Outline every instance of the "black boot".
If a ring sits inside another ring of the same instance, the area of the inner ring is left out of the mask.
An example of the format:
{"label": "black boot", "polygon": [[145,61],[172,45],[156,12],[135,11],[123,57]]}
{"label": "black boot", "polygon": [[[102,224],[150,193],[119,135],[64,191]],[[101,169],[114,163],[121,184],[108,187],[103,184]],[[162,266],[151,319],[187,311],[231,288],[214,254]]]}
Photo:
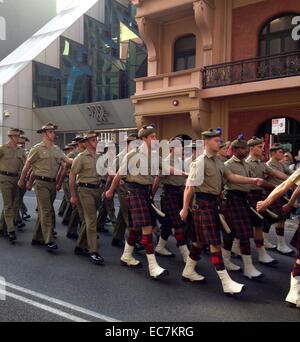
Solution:
{"label": "black boot", "polygon": [[90,262],[96,265],[103,266],[104,264],[104,259],[97,253],[90,253],[89,258]]}
{"label": "black boot", "polygon": [[17,241],[17,238],[15,232],[11,232],[13,233],[9,233],[9,241],[12,245],[13,244]]}
{"label": "black boot", "polygon": [[48,252],[54,252],[58,250],[58,248],[57,244],[56,244],[52,242],[46,245],[46,247]]}

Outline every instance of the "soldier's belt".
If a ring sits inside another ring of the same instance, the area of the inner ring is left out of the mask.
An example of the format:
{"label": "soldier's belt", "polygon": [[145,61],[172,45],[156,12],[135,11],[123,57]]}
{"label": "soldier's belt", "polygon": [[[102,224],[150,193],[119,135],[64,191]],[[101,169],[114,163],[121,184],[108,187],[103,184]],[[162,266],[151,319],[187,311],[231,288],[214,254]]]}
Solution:
{"label": "soldier's belt", "polygon": [[208,201],[217,202],[219,198],[219,197],[220,196],[211,194],[205,193],[196,193],[195,196],[196,194],[196,199],[199,200],[204,200]]}
{"label": "soldier's belt", "polygon": [[146,190],[150,190],[152,186],[150,185],[144,185],[137,183],[131,183],[129,182],[127,183],[129,191],[131,189],[135,190],[136,189]]}
{"label": "soldier's belt", "polygon": [[38,180],[51,183],[55,183],[56,182],[56,178],[52,178],[41,176],[35,176],[35,179]]}
{"label": "soldier's belt", "polygon": [[98,189],[100,188],[100,184],[96,184],[84,183],[78,183],[78,185],[77,183],[78,187],[90,189]]}
{"label": "soldier's belt", "polygon": [[227,190],[226,192],[226,196],[231,197],[229,196],[238,197],[243,199],[247,199],[246,198],[248,194],[248,192],[241,191],[237,190]]}
{"label": "soldier's belt", "polygon": [[165,184],[163,186],[163,190],[166,191],[174,191],[178,192],[180,191],[184,191],[184,186],[177,186],[173,185]]}
{"label": "soldier's belt", "polygon": [[13,173],[4,171],[0,171],[0,175],[2,175],[12,177],[17,177],[18,175],[18,173]]}

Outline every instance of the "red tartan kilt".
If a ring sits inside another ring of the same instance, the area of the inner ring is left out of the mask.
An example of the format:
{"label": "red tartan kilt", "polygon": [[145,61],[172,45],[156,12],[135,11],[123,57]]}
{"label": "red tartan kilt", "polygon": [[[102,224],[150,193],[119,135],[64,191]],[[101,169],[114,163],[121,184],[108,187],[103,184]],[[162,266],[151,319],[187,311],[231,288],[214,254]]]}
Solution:
{"label": "red tartan kilt", "polygon": [[129,221],[130,227],[137,229],[144,227],[151,227],[149,226],[156,227],[156,220],[151,209],[151,205],[149,195],[149,191],[142,189],[130,189],[128,193],[127,199],[129,211]]}
{"label": "red tartan kilt", "polygon": [[291,242],[291,245],[297,249],[297,254],[298,254],[297,258],[300,258],[300,222],[297,230]]}
{"label": "red tartan kilt", "polygon": [[249,209],[247,208],[247,204],[241,197],[235,196],[228,196],[228,198],[222,202],[222,212],[225,217],[225,219],[231,230],[234,237],[238,239],[242,242],[248,242],[253,236],[253,228],[250,217],[249,213]]}
{"label": "red tartan kilt", "polygon": [[221,246],[221,233],[222,227],[218,215],[218,209],[216,201],[212,201],[201,199],[197,199],[193,207],[193,214],[195,234],[198,242],[216,246]]}
{"label": "red tartan kilt", "polygon": [[256,209],[256,206],[258,201],[262,201],[263,199],[263,193],[261,192],[262,193],[256,192],[250,192],[249,194],[248,192],[247,198],[250,205],[255,209]]}
{"label": "red tartan kilt", "polygon": [[170,228],[179,229],[184,229],[185,225],[182,221],[179,215],[183,205],[183,200],[181,194],[175,191],[164,191],[161,197],[161,210],[165,213],[170,224]]}

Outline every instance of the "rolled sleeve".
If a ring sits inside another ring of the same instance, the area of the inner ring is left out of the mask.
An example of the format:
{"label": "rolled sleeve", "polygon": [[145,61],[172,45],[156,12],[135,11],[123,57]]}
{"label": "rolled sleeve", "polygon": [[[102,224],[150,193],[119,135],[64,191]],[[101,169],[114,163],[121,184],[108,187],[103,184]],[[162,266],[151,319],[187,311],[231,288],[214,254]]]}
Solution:
{"label": "rolled sleeve", "polygon": [[72,173],[76,174],[80,173],[80,172],[82,168],[82,158],[79,156],[75,158],[72,165],[71,170]]}
{"label": "rolled sleeve", "polygon": [[35,163],[39,158],[39,152],[37,148],[32,148],[29,153],[28,156],[27,161],[28,159],[28,161],[31,165]]}

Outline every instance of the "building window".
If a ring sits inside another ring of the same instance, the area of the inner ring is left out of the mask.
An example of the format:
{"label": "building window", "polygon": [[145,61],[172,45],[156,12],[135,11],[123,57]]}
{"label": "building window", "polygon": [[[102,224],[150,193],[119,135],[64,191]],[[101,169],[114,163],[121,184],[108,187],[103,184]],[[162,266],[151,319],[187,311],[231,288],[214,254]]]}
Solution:
{"label": "building window", "polygon": [[60,70],[37,62],[33,62],[33,108],[60,106],[61,103],[60,98],[61,76]]}
{"label": "building window", "polygon": [[136,83],[134,79],[147,76],[148,71],[148,57],[147,52],[144,46],[140,44],[138,44],[133,41],[128,41],[128,57],[126,66],[128,78],[128,95],[131,96],[135,94],[136,90]]}
{"label": "building window", "polygon": [[190,69],[195,68],[196,64],[196,38],[194,34],[186,36],[180,38],[175,42],[174,51],[174,72],[178,71]]}
{"label": "building window", "polygon": [[259,56],[266,56],[297,51],[300,51],[300,41],[294,41],[292,38],[292,31],[295,27],[292,23],[292,19],[296,14],[289,14],[273,19],[266,24],[262,29],[259,38]]}
{"label": "building window", "polygon": [[61,93],[62,105],[68,105],[86,103],[91,102],[91,82],[92,72],[90,67],[88,64],[88,53],[86,47],[78,43],[62,37],[61,40],[61,59],[62,81]]}

